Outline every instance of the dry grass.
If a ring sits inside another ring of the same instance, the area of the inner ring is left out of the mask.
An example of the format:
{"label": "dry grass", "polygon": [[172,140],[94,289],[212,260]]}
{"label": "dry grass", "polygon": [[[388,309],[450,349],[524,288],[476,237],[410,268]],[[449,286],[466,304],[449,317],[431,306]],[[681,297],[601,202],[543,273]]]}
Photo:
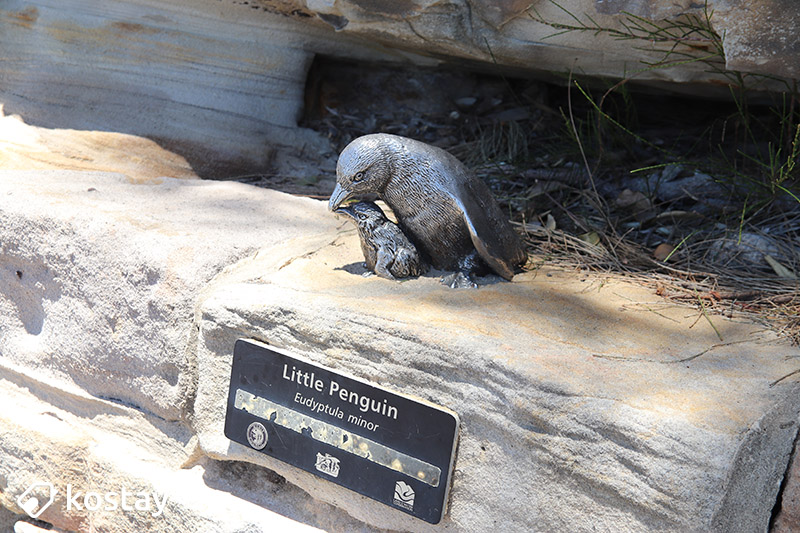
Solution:
{"label": "dry grass", "polygon": [[800,344],[800,287],[798,281],[741,268],[721,266],[717,263],[704,261],[715,241],[698,242],[686,248],[674,265],[654,259],[652,251],[619,236],[600,234],[598,243],[594,244],[587,239],[537,224],[518,224],[530,251],[529,269],[543,264],[554,265],[567,269],[587,271],[640,283],[668,301],[694,307],[705,312],[730,317],[742,317],[761,323],[796,345]]}

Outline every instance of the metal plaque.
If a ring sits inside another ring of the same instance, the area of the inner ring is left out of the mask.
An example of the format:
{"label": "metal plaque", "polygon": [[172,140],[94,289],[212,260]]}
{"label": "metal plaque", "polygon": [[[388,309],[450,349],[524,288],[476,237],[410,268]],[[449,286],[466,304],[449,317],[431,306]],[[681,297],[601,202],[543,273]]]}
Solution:
{"label": "metal plaque", "polygon": [[240,339],[235,344],[224,434],[230,439],[426,521],[435,524],[443,518],[450,484],[459,422],[457,415],[450,410],[395,393],[253,340]]}

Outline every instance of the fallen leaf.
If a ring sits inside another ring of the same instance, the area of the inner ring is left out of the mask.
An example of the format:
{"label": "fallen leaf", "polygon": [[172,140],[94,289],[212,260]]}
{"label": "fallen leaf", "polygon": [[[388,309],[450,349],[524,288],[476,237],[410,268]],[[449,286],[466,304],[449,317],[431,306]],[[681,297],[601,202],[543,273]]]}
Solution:
{"label": "fallen leaf", "polygon": [[661,261],[665,261],[675,249],[674,245],[663,243],[658,245],[653,252],[654,259]]}
{"label": "fallen leaf", "polygon": [[600,238],[597,232],[591,231],[593,232],[589,232],[579,235],[578,234],[578,239],[589,244],[594,245],[598,245],[600,242]]}
{"label": "fallen leaf", "polygon": [[641,211],[649,209],[652,206],[650,200],[642,193],[638,191],[633,191],[629,189],[624,189],[619,195],[615,201],[616,206],[622,208],[633,208],[634,211]]}
{"label": "fallen leaf", "polygon": [[778,276],[787,279],[798,279],[796,274],[790,269],[786,267],[769,255],[764,255],[764,258]]}

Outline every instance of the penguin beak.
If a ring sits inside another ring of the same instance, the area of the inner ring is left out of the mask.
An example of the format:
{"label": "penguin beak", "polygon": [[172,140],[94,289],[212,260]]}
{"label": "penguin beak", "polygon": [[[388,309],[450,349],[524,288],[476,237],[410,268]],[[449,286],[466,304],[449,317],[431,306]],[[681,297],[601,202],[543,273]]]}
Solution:
{"label": "penguin beak", "polygon": [[344,207],[335,208],[334,213],[344,215],[355,220],[356,216],[354,211],[353,211],[352,207],[348,206]]}
{"label": "penguin beak", "polygon": [[334,190],[331,195],[328,207],[330,211],[336,211],[340,204],[351,197],[352,193],[346,189],[342,187],[337,183]]}

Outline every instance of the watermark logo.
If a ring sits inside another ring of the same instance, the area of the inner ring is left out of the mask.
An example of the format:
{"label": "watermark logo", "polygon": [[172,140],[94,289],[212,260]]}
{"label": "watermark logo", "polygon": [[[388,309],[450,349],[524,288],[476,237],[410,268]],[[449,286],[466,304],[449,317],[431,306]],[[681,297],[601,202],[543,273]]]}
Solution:
{"label": "watermark logo", "polygon": [[415,492],[412,487],[403,481],[397,481],[395,487],[394,496],[393,500],[394,504],[404,508],[410,511],[413,511],[415,496]]}
{"label": "watermark logo", "polygon": [[55,501],[56,491],[52,483],[48,482],[35,482],[26,489],[17,499],[17,504],[32,518],[36,519]]}
{"label": "watermark logo", "polygon": [[340,460],[326,453],[326,454],[317,453],[315,465],[316,469],[333,477],[338,477],[340,466]]}
{"label": "watermark logo", "polygon": [[66,484],[66,511],[74,510],[79,511],[96,511],[101,510],[110,512],[120,510],[127,512],[132,511],[149,513],[154,517],[162,516],[167,502],[167,495],[160,498],[156,492],[131,492],[122,487],[120,491],[108,491],[104,492],[94,491],[82,492],[74,489],[71,484]]}
{"label": "watermark logo", "polygon": [[[65,510],[69,512],[94,511],[103,511],[112,512],[117,511],[150,513],[154,518],[163,515],[167,504],[167,495],[160,495],[156,492],[133,492],[124,487],[119,490],[101,491],[96,490],[82,491],[73,487],[72,484],[67,484],[65,489],[66,501]],[[17,499],[18,505],[32,518],[36,519],[49,507],[54,503],[58,491],[51,482],[35,482],[26,489]]]}

